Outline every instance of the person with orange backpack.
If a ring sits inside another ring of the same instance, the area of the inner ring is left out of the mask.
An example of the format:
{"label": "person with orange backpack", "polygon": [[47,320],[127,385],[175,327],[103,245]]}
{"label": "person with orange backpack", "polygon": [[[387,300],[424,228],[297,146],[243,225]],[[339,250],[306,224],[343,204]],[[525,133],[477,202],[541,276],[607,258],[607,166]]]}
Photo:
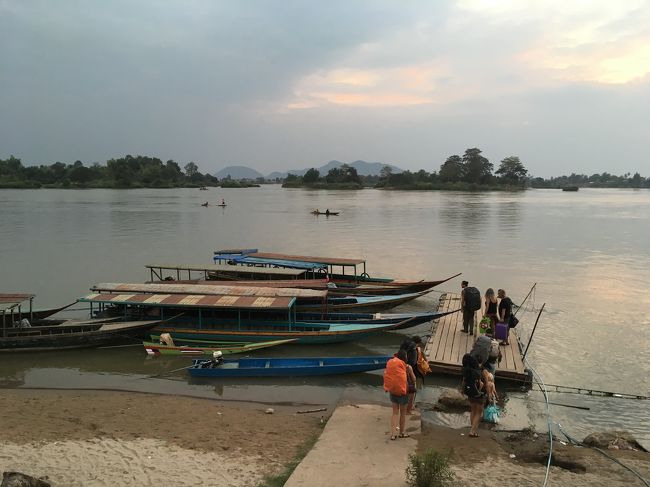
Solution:
{"label": "person with orange backpack", "polygon": [[384,373],[384,390],[389,393],[390,400],[392,405],[392,412],[390,426],[391,435],[389,439],[394,440],[398,437],[401,438],[410,437],[405,431],[406,409],[409,399],[408,391],[407,387],[409,378],[415,382],[415,376],[411,368],[406,362],[407,358],[405,350],[400,349],[393,358],[388,361]]}

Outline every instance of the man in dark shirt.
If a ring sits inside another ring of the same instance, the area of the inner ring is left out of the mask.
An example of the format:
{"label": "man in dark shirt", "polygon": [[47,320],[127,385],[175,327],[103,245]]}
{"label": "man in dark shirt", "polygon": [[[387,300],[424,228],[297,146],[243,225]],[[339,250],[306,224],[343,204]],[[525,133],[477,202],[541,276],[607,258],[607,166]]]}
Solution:
{"label": "man in dark shirt", "polygon": [[[497,297],[499,298],[499,302],[498,309],[497,313],[498,321],[504,323],[508,323],[512,312],[512,306],[513,304],[510,298],[506,296],[505,290],[499,289],[497,293]],[[509,326],[508,328],[508,334],[505,341],[501,343],[507,346],[509,338]]]}
{"label": "man in dark shirt", "polygon": [[472,308],[468,298],[468,289],[473,292],[476,288],[468,288],[468,281],[464,280],[461,283],[461,306],[463,318],[463,327],[462,332],[466,333],[473,335],[475,316],[476,309]]}

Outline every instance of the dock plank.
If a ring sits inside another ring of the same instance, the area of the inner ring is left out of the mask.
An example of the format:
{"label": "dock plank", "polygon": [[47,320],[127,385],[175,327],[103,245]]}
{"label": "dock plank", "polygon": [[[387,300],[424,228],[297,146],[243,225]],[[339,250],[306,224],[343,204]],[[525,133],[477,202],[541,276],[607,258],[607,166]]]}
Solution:
{"label": "dock plank", "polygon": [[[431,337],[424,346],[425,354],[433,371],[439,373],[457,375],[461,373],[463,355],[471,350],[475,340],[478,336],[478,324],[483,316],[483,311],[479,310],[476,314],[476,320],[474,328],[475,333],[474,337],[462,332],[462,312],[450,314],[432,323]],[[513,328],[510,332],[509,346],[501,346],[502,360],[498,366],[496,374],[497,378],[508,379],[519,381],[526,381],[528,377],[521,357],[516,332]],[[458,309],[461,295],[454,293],[444,293],[440,298],[437,311],[450,311]]]}

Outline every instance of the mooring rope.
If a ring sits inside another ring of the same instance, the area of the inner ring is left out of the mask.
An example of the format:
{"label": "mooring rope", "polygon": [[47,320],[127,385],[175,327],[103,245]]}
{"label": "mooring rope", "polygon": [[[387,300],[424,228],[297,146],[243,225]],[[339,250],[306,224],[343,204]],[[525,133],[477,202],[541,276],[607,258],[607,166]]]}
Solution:
{"label": "mooring rope", "polygon": [[546,408],[548,432],[549,434],[549,450],[544,481],[542,485],[544,487],[547,485],[552,457],[553,443],[553,422],[550,413],[550,407],[545,385],[542,378],[529,363],[526,359],[525,363],[531,371],[537,383],[544,395]]}

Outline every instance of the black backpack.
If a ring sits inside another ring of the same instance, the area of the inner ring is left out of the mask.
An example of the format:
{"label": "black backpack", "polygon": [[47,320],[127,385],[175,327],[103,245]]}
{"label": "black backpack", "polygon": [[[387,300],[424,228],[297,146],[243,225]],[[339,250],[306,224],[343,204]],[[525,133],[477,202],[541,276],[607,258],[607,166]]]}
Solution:
{"label": "black backpack", "polygon": [[401,344],[400,348],[406,351],[407,357],[406,363],[410,365],[415,371],[417,367],[417,351],[415,343],[412,340],[408,339]]}
{"label": "black backpack", "polygon": [[479,290],[475,287],[465,287],[464,290],[464,295],[465,309],[468,309],[472,311],[476,311],[481,309],[481,295]]}

